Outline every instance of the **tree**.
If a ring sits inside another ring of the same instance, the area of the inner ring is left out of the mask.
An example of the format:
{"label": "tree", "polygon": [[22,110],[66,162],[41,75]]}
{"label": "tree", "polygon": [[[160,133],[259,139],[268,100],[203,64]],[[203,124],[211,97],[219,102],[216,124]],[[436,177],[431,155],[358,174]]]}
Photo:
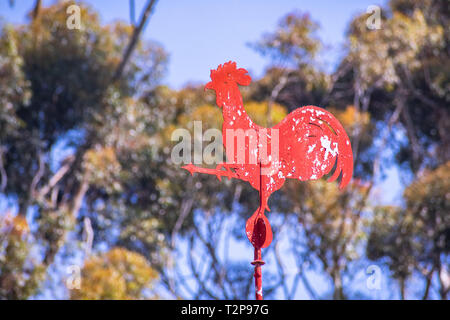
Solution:
{"label": "tree", "polygon": [[[0,113],[0,165],[1,191],[17,204],[18,212],[16,218],[34,226],[33,232],[28,232],[25,240],[8,237],[2,239],[7,259],[0,261],[0,281],[2,288],[15,288],[15,290],[2,290],[2,297],[15,298],[25,298],[36,293],[44,274],[66,242],[68,231],[79,229],[86,214],[81,213],[92,204],[96,193],[113,203],[120,188],[118,170],[121,166],[118,157],[117,140],[112,139],[110,123],[118,123],[125,117],[131,118],[136,109],[144,113],[144,107],[132,96],[140,92],[153,91],[164,68],[165,52],[157,44],[136,42],[134,59],[112,83],[114,72],[122,59],[122,55],[128,39],[133,32],[132,28],[122,23],[102,26],[93,10],[82,6],[83,30],[69,30],[66,26],[66,7],[70,4],[61,2],[47,8],[40,7],[39,13],[29,24],[19,27],[3,27],[0,43],[2,80],[9,85],[2,86],[0,94],[2,105]],[[56,148],[64,150],[68,156],[59,157]],[[21,283],[24,276],[28,280],[25,288]],[[152,130],[141,123],[142,131]],[[102,202],[99,195],[95,200],[97,205]],[[36,255],[36,248],[40,249],[43,255]],[[142,68],[145,59],[147,68]],[[118,130],[132,129],[119,127]]]}
{"label": "tree", "polygon": [[371,113],[374,120],[382,120],[391,119],[392,124],[400,124],[408,143],[398,142],[397,159],[400,164],[407,163],[412,171],[416,174],[421,168],[429,166],[434,167],[447,161],[449,157],[448,127],[449,117],[447,105],[449,101],[448,88],[448,70],[444,66],[448,66],[449,54],[447,49],[449,39],[443,28],[448,18],[448,8],[443,1],[391,1],[389,15],[384,19],[382,28],[373,32],[365,27],[366,14],[352,21],[349,32],[349,54],[346,59],[352,66],[353,82],[359,101],[366,101],[362,108]]}
{"label": "tree", "polygon": [[122,248],[114,248],[107,252],[90,258],[86,261],[82,271],[81,283],[80,288],[71,290],[71,299],[80,300],[118,299],[122,300],[129,299],[140,299],[145,297],[144,290],[149,288],[149,283],[156,279],[157,273],[150,267],[146,258],[138,254]]}
{"label": "tree", "polygon": [[[448,259],[440,241],[446,241],[445,236],[446,220],[445,195],[448,185],[433,182],[445,175],[447,163],[450,158],[448,136],[449,115],[447,106],[449,101],[448,74],[447,66],[449,59],[448,45],[449,38],[443,27],[448,21],[448,6],[442,1],[390,1],[381,30],[369,31],[364,26],[365,14],[353,20],[349,30],[349,54],[345,60],[353,66],[347,77],[355,88],[363,107],[371,116],[372,121],[385,132],[380,132],[381,148],[388,146],[394,152],[397,162],[402,166],[404,175],[409,173],[414,182],[404,192],[405,206],[397,208],[389,207],[377,207],[374,211],[374,219],[367,248],[368,257],[374,259],[386,257],[394,276],[400,283],[400,297],[406,297],[407,281],[417,272],[425,281],[422,298],[429,298],[435,272],[443,275],[441,281],[440,297],[446,299],[446,271],[439,267],[441,259]],[[379,172],[380,164],[374,165],[374,173]],[[433,173],[425,173],[434,169]]]}
{"label": "tree", "polygon": [[380,207],[375,210],[375,221],[371,227],[367,249],[367,254],[370,259],[377,260],[387,257],[387,264],[393,273],[393,277],[400,282],[401,297],[406,299],[406,282],[415,273],[424,279],[423,299],[429,299],[432,287],[436,286],[441,299],[447,299],[450,288],[448,267],[449,261],[450,237],[449,239],[450,221],[449,213],[450,203],[448,198],[450,167],[450,163],[448,162],[435,170],[426,173],[420,176],[409,186],[405,190],[404,195],[406,203],[406,208],[388,207]]}

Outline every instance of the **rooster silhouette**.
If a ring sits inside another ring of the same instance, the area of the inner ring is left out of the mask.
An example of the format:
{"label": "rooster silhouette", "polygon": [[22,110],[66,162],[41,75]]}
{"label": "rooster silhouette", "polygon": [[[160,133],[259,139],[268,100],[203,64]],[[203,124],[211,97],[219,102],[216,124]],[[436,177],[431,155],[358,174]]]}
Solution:
{"label": "rooster silhouette", "polygon": [[223,118],[223,142],[226,152],[227,162],[220,164],[214,169],[196,167],[191,164],[182,167],[192,173],[202,173],[216,175],[219,180],[223,177],[234,178],[249,182],[260,193],[260,206],[247,221],[246,226],[247,237],[256,249],[268,247],[272,240],[272,231],[269,222],[264,214],[265,210],[270,211],[267,203],[271,194],[282,187],[286,179],[296,179],[302,181],[319,179],[335,168],[333,173],[328,181],[335,181],[341,174],[340,189],[344,188],[349,182],[352,176],[353,168],[353,157],[350,141],[342,126],[334,116],[325,110],[314,106],[306,106],[295,110],[289,114],[279,123],[271,128],[264,128],[254,123],[245,111],[238,85],[250,85],[251,79],[246,69],[236,67],[236,63],[231,61],[221,65],[215,70],[211,70],[211,81],[204,88],[215,90],[217,105],[222,108]]}

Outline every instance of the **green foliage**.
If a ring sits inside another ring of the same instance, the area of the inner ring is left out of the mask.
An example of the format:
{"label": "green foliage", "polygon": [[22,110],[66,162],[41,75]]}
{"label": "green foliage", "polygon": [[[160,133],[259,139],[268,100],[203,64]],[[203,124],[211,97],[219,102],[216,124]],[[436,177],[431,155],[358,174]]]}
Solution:
{"label": "green foliage", "polygon": [[324,271],[331,278],[333,285],[333,299],[346,299],[350,293],[344,292],[344,275],[350,270],[351,262],[361,258],[361,247],[364,243],[365,235],[364,228],[369,221],[364,217],[362,212],[366,205],[368,187],[359,181],[355,181],[343,191],[339,190],[337,184],[327,182],[322,180],[300,184],[292,180],[285,186],[288,199],[292,202],[291,207],[295,213],[302,228],[302,232],[293,237],[295,246],[305,249],[306,255],[301,254],[297,257],[312,266],[316,257],[320,262]]}
{"label": "green foliage", "polygon": [[450,286],[440,278],[445,276],[450,250],[450,203],[449,198],[450,182],[450,161],[435,170],[424,174],[406,188],[404,195],[406,202],[406,209],[391,207],[380,207],[375,209],[375,220],[371,227],[367,250],[367,254],[370,259],[376,260],[386,257],[388,265],[396,279],[404,282],[415,270],[430,279],[436,271],[441,281],[441,288],[440,293],[443,299],[447,296]]}
{"label": "green foliage", "polygon": [[[368,102],[367,108],[375,119],[383,119],[396,113],[408,139],[408,145],[397,142],[400,146],[397,155],[398,163],[408,163],[413,172],[419,171],[423,165],[434,166],[444,163],[449,159],[450,142],[448,136],[450,117],[447,106],[450,101],[449,72],[450,58],[448,50],[449,37],[442,22],[448,21],[448,12],[442,1],[428,1],[409,3],[402,1],[392,1],[389,17],[384,19],[380,30],[372,31],[367,29],[365,23],[367,16],[363,15],[355,19],[350,26],[348,63],[352,65],[355,84]],[[433,153],[429,152],[431,146],[437,149]]]}
{"label": "green foliage", "polygon": [[[67,240],[67,234],[78,226],[81,208],[86,208],[92,214],[97,214],[94,226],[98,240],[102,239],[102,229],[111,227],[109,217],[114,216],[114,223],[128,223],[123,218],[126,212],[137,211],[140,218],[142,209],[154,221],[153,213],[159,208],[149,208],[147,199],[153,199],[157,180],[163,169],[157,171],[158,163],[151,168],[146,166],[155,156],[155,152],[162,144],[153,145],[158,126],[157,117],[163,118],[165,114],[153,109],[154,101],[133,97],[138,95],[164,97],[163,90],[154,90],[164,70],[166,55],[163,49],[155,43],[138,43],[133,58],[118,81],[112,83],[112,77],[130,37],[133,28],[120,22],[101,26],[98,16],[92,8],[81,6],[83,25],[82,30],[69,30],[66,26],[66,9],[70,2],[59,2],[49,7],[40,9],[40,14],[28,24],[14,27],[7,26],[2,29],[0,40],[0,68],[1,76],[0,103],[0,191],[17,201],[19,217],[25,217],[30,207],[33,212],[29,224],[36,226],[25,242],[7,238],[3,242],[5,265],[1,267],[0,276],[4,284],[0,297],[25,298],[35,294],[48,267],[55,261],[55,257]],[[61,158],[57,150],[70,150],[69,156]],[[161,235],[152,250],[162,250]],[[123,228],[125,236],[133,238],[128,229]],[[43,256],[33,256],[39,250]],[[102,215],[103,210],[109,210],[107,215]],[[125,187],[129,193],[120,193]],[[152,230],[145,230],[150,234],[154,234]]]}
{"label": "green foliage", "polygon": [[0,44],[0,129],[0,143],[8,135],[16,135],[22,123],[16,114],[18,105],[23,104],[27,104],[30,96],[29,87],[29,83],[26,79],[22,69],[23,65],[23,59],[18,52],[18,40],[17,35],[11,27],[4,26],[1,31]]}
{"label": "green foliage", "polygon": [[33,259],[30,254],[30,250],[32,247],[32,239],[28,224],[25,218],[19,215],[17,216],[7,213],[0,221],[0,297],[8,299],[26,299],[30,296],[37,293],[39,286],[45,275],[45,269],[43,265],[34,263]]}
{"label": "green foliage", "polygon": [[321,43],[319,39],[315,34],[318,29],[318,24],[312,20],[308,14],[303,14],[299,12],[294,12],[287,15],[280,20],[277,30],[273,33],[264,35],[263,40],[253,45],[257,51],[276,59],[285,60],[297,66],[303,64],[310,62],[315,56],[321,47]]}

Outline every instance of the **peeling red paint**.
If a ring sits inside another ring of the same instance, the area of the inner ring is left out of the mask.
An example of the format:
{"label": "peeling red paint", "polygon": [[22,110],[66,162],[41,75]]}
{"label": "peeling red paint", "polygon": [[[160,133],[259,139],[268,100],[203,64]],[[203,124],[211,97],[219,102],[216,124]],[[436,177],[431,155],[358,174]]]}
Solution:
{"label": "peeling red paint", "polygon": [[[215,90],[217,105],[222,108],[223,120],[222,134],[227,156],[227,162],[219,165],[214,169],[199,168],[191,164],[183,167],[192,174],[196,172],[216,175],[219,179],[223,176],[234,178],[249,182],[260,193],[260,206],[246,222],[246,234],[255,249],[255,282],[257,286],[257,299],[262,298],[262,292],[259,287],[261,274],[260,267],[262,263],[260,249],[269,246],[273,237],[270,224],[264,213],[267,208],[269,212],[268,201],[271,194],[282,187],[286,179],[296,179],[302,181],[319,179],[337,166],[329,181],[334,181],[341,175],[340,188],[344,188],[349,182],[352,176],[353,168],[353,158],[351,146],[348,136],[339,121],[329,112],[316,106],[306,106],[295,110],[289,114],[278,124],[270,128],[266,128],[256,125],[247,114],[244,108],[238,85],[249,85],[252,80],[245,69],[236,68],[236,63],[230,61],[211,71],[211,81],[204,88]],[[237,139],[242,138],[243,134],[245,141],[244,148],[239,148],[238,143],[228,142],[226,138]]]}

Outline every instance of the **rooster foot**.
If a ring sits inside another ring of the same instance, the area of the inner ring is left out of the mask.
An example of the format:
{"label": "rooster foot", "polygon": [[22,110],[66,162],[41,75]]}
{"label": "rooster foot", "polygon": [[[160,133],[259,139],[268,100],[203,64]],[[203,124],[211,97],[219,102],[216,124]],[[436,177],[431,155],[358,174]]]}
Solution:
{"label": "rooster foot", "polygon": [[182,169],[184,169],[190,172],[191,175],[195,174],[193,173],[196,172],[196,166],[192,165],[194,164],[189,164],[187,165],[182,167]]}
{"label": "rooster foot", "polygon": [[[219,181],[221,181],[222,176],[228,177],[229,180],[233,177],[234,173],[231,169],[237,167],[229,164],[225,164],[221,163],[223,164],[218,164],[216,167],[217,174],[216,175]],[[222,170],[222,168],[225,168],[225,170]]]}

